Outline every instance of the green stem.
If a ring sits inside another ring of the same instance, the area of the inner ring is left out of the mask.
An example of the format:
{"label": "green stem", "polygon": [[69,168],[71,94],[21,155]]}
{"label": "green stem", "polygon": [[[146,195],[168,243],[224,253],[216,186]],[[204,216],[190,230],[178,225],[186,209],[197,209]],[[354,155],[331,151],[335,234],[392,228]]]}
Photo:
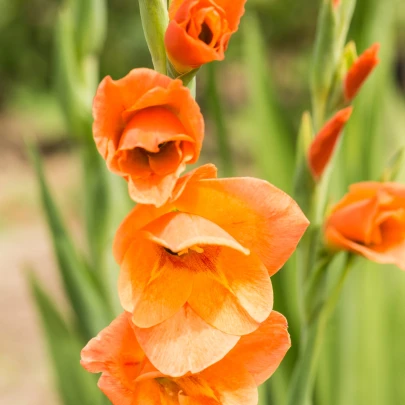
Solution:
{"label": "green stem", "polygon": [[347,261],[338,281],[332,291],[324,305],[312,319],[308,327],[302,352],[294,371],[289,396],[288,405],[311,405],[311,396],[316,375],[317,367],[329,319],[335,308],[339,299],[344,283],[352,266],[354,256],[349,254]]}
{"label": "green stem", "polygon": [[232,156],[228,133],[224,118],[224,114],[220,97],[218,90],[218,85],[216,75],[216,67],[214,63],[207,64],[208,82],[207,86],[209,101],[209,107],[216,126],[216,131],[219,153],[221,161],[221,165],[224,176],[229,177],[233,175],[234,171],[232,160]]}
{"label": "green stem", "polygon": [[152,59],[155,70],[163,74],[167,75],[167,62],[166,51],[164,42],[164,38],[168,23],[167,3],[163,0],[139,0],[139,5],[142,24],[145,36]]}

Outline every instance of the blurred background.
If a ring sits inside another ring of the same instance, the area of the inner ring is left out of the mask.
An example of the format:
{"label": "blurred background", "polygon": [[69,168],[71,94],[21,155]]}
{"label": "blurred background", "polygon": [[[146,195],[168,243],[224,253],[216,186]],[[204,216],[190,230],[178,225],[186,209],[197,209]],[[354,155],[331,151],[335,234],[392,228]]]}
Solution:
{"label": "blurred background", "polygon": [[[73,371],[55,370],[55,360],[68,359],[69,353],[77,353],[74,363],[85,338],[79,334],[70,340],[71,325],[75,323],[75,309],[71,309],[64,276],[60,273],[61,253],[55,254],[41,202],[40,190],[33,165],[28,156],[27,145],[35,144],[53,197],[76,249],[97,268],[92,256],[98,247],[92,246],[85,230],[87,198],[83,190],[86,184],[83,168],[83,141],[69,118],[69,105],[64,100],[68,85],[60,80],[61,63],[69,64],[69,55],[61,56],[64,46],[60,32],[63,21],[60,12],[67,4],[54,0],[0,0],[0,342],[0,403],[5,405],[96,404],[94,399],[76,401],[65,392],[63,402],[58,394],[62,381],[72,378],[71,387],[75,391]],[[197,80],[197,96],[207,123],[207,133],[200,163],[213,162],[219,167],[220,175],[252,175],[265,178],[291,194],[294,166],[295,140],[302,112],[310,108],[309,76],[320,0],[248,0],[248,6],[239,31],[232,38],[225,62],[203,66]],[[316,393],[316,404],[321,405],[405,405],[405,346],[405,275],[395,268],[372,265],[363,261],[348,281],[324,349]],[[386,163],[398,148],[405,145],[405,3],[401,0],[358,0],[348,39],[355,39],[359,53],[376,41],[381,43],[380,65],[357,98],[341,152],[339,170],[334,176],[331,200],[338,200],[350,182],[379,178]],[[93,79],[96,83],[107,74],[118,80],[134,67],[152,66],[144,38],[136,0],[107,0],[105,40],[90,52],[99,65],[99,75],[93,72]],[[112,313],[118,310],[114,299],[117,270],[109,254],[114,230],[131,206],[121,181],[106,174],[110,189],[118,190],[106,211],[113,212],[112,219],[105,227],[102,248],[107,251],[105,261],[109,268],[107,287],[111,288]],[[276,308],[288,316],[294,344],[298,335],[298,310],[296,306],[293,266],[288,266],[274,278]],[[262,393],[262,404],[284,404],[287,383],[298,349],[294,345],[282,366]],[[56,354],[52,341],[72,346],[72,350]],[[405,170],[401,171],[401,180],[405,180]]]}

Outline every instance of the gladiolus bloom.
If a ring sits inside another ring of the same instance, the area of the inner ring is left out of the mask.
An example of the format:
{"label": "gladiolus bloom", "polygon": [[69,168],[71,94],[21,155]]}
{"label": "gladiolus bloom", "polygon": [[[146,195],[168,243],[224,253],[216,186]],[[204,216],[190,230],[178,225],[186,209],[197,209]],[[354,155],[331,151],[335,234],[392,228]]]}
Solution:
{"label": "gladiolus bloom", "polygon": [[310,147],[308,157],[308,163],[313,176],[316,180],[320,178],[333,155],[338,140],[342,131],[352,112],[352,107],[348,107],[335,114],[325,125],[316,136]]}
{"label": "gladiolus bloom", "polygon": [[150,360],[161,372],[174,376],[182,375],[189,371],[196,373],[222,358],[236,343],[240,336],[253,332],[268,316],[272,309],[272,289],[269,277],[282,267],[294,250],[309,223],[295,202],[285,193],[264,181],[252,178],[216,179],[212,164],[200,168],[180,179],[173,193],[174,197],[161,207],[139,205],[134,208],[118,229],[114,243],[114,254],[121,268],[119,283],[119,292],[121,303],[125,310],[132,313],[137,339]]}
{"label": "gladiolus bloom", "polygon": [[100,153],[106,161],[109,169],[127,180],[131,198],[137,202],[146,204],[161,205],[169,198],[179,176],[187,164],[196,162],[201,149],[204,131],[204,122],[198,106],[187,88],[183,86],[181,80],[173,80],[152,70],[142,68],[133,70],[122,79],[115,81],[108,76],[101,83],[94,98],[93,111],[94,120],[93,129],[94,139]]}
{"label": "gladiolus bloom", "polygon": [[346,101],[351,101],[356,95],[360,89],[367,78],[375,68],[379,61],[378,56],[378,52],[380,48],[379,43],[374,43],[371,47],[361,54],[358,58],[353,64],[349,70],[346,76],[344,83],[344,92]]}
{"label": "gladiolus bloom", "polygon": [[290,341],[285,318],[280,314],[273,311],[267,320],[253,333],[241,338],[236,347],[217,363],[198,373],[175,377],[160,373],[149,361],[138,342],[132,326],[131,315],[125,312],[118,317],[83,349],[81,364],[87,370],[94,373],[103,372],[98,385],[111,401],[113,405],[161,405],[165,404],[169,405],[257,405],[258,398],[257,387],[274,373],[290,346]]}
{"label": "gladiolus bloom", "polygon": [[169,10],[169,17],[170,21],[165,36],[165,43],[169,59],[179,73],[183,73],[215,60],[223,60],[231,35],[237,31],[240,19],[244,12],[244,5],[246,0],[173,0]]}
{"label": "gladiolus bloom", "polygon": [[380,263],[393,263],[405,271],[405,186],[396,183],[362,182],[351,186],[349,192],[333,209],[326,223],[325,234],[328,245],[332,248],[348,250],[360,254],[373,261]]}

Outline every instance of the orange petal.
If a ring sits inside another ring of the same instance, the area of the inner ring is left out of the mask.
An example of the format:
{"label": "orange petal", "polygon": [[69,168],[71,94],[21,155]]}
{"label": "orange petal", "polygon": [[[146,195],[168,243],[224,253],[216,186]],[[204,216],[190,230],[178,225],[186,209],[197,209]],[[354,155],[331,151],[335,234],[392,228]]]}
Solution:
{"label": "orange petal", "polygon": [[215,0],[215,3],[225,11],[228,24],[231,32],[236,32],[239,26],[240,20],[243,15],[245,11],[244,7],[247,0]]}
{"label": "orange petal", "polygon": [[204,136],[204,120],[199,107],[192,96],[188,88],[183,86],[181,80],[171,80],[168,86],[152,89],[135,102],[132,106],[127,108],[123,114],[123,116],[127,121],[138,111],[159,105],[164,107],[174,114],[180,121],[185,130],[185,133],[180,133],[191,137],[194,141],[194,147],[193,156],[189,163],[195,163],[198,159]]}
{"label": "orange petal", "polygon": [[333,208],[333,212],[338,210],[353,203],[361,201],[366,199],[375,197],[377,193],[381,188],[382,182],[375,182],[369,181],[367,182],[363,182],[357,183],[350,185],[349,189],[349,193],[346,194]]}
{"label": "orange petal", "polygon": [[361,54],[351,67],[348,72],[345,79],[344,85],[344,89],[346,101],[351,101],[356,95],[360,89],[367,78],[374,69],[379,62],[378,55],[377,57],[380,47],[380,43],[375,43],[369,48]]}
{"label": "orange petal", "polygon": [[149,107],[135,113],[127,124],[120,140],[119,149],[132,149],[138,147],[142,148],[150,152],[156,153],[160,151],[160,145],[166,142],[177,140],[186,140],[190,142],[194,142],[192,137],[186,135],[186,130],[177,116],[164,107],[158,106],[156,107]]}
{"label": "orange petal", "polygon": [[210,326],[199,317],[195,313],[188,305],[185,305],[177,314],[162,323],[151,328],[143,329],[133,326],[136,335],[139,343],[153,365],[164,374],[176,377],[184,375],[188,372],[197,373],[220,360],[233,348],[239,339],[239,337],[226,334]]}
{"label": "orange petal", "polygon": [[176,171],[176,169],[180,164],[183,157],[182,151],[179,144],[179,140],[175,142],[169,142],[162,146],[161,147],[159,152],[155,154],[150,154],[148,155],[150,167],[156,175],[164,176]]}
{"label": "orange petal", "polygon": [[178,397],[180,405],[237,405],[241,404],[246,405],[257,405],[258,397],[257,389],[253,378],[243,365],[227,361],[224,359],[201,372],[200,374],[190,376],[186,376],[177,380],[178,384],[181,389]]}
{"label": "orange petal", "polygon": [[185,72],[189,70],[197,68],[206,63],[216,60],[224,60],[224,52],[217,52],[202,41],[190,37],[182,26],[175,21],[171,21],[168,26],[165,36],[165,45],[171,62],[179,73]]}
{"label": "orange petal", "polygon": [[144,239],[140,236],[130,246],[122,262],[118,287],[121,303],[125,310],[133,314],[132,320],[136,326],[145,328],[153,326],[176,314],[187,301],[191,293],[193,276],[187,268],[176,267],[162,248],[154,243]]}
{"label": "orange petal", "polygon": [[350,240],[341,235],[334,227],[328,227],[325,231],[325,236],[329,244],[333,245],[342,249],[358,253],[372,261],[383,264],[394,264],[404,271],[405,269],[405,240],[394,245],[384,246],[383,248],[379,247],[368,247]]}
{"label": "orange petal", "polygon": [[[198,105],[187,88],[183,86],[181,80],[173,80],[150,69],[135,69],[122,79],[115,81],[108,77],[103,80],[98,89],[94,101],[93,108],[94,122],[93,126],[94,138],[98,149],[107,162],[109,169],[129,181],[130,196],[138,203],[163,205],[170,196],[177,179],[187,164],[197,162],[200,153],[204,132],[204,121]],[[161,145],[169,142],[175,142],[175,148],[169,147],[159,154]],[[149,157],[142,153],[138,153],[137,147],[151,153]]]}
{"label": "orange petal", "polygon": [[[126,122],[122,117],[122,112],[133,105],[135,101],[141,97],[151,89],[161,86],[166,88],[171,81],[168,77],[159,74],[149,69],[141,69],[133,69],[128,75],[121,79],[116,81],[112,80],[110,75],[103,79],[98,88],[93,103],[93,133],[96,144],[101,155],[107,160],[112,157],[113,153],[118,147],[120,136],[125,126]],[[108,151],[110,156],[106,155]],[[111,145],[110,149],[107,145]]]}
{"label": "orange petal", "polygon": [[160,207],[165,204],[170,197],[175,186],[176,182],[180,175],[185,169],[186,163],[180,164],[175,172],[162,176],[155,174],[154,173],[147,177],[137,177],[131,176],[128,180],[128,187],[129,193],[132,199],[140,204],[152,204],[158,207]]}
{"label": "orange petal", "polygon": [[213,222],[230,234],[242,245],[257,255],[267,268],[271,276],[280,269],[294,251],[300,239],[308,225],[308,221],[294,200],[282,191],[265,181],[252,178],[231,178],[229,179],[210,179],[198,181],[188,185],[174,204],[178,210],[203,217]]}
{"label": "orange petal", "polygon": [[142,350],[136,340],[130,324],[130,314],[125,312],[120,315],[107,327],[100,332],[97,337],[90,340],[81,353],[81,365],[87,370],[94,373],[99,372],[108,372],[111,374],[119,374],[123,373],[120,369],[123,363],[134,364],[139,364],[144,360],[145,356]]}
{"label": "orange petal", "polygon": [[127,175],[132,176],[136,178],[142,178],[150,176],[153,174],[149,164],[149,160],[147,155],[145,151],[139,148],[136,148],[131,150],[125,150],[117,151],[111,163],[111,165],[115,167],[115,172],[119,171],[118,175],[119,174],[123,176]]}
{"label": "orange petal", "polygon": [[273,310],[267,320],[261,324],[259,328],[254,332],[248,335],[242,337],[235,347],[229,352],[225,359],[244,365],[254,378],[257,387],[265,381],[275,372],[291,345],[290,338],[287,329],[287,322],[284,316]]}
{"label": "orange petal", "polygon": [[185,175],[179,178],[173,191],[171,199],[174,201],[178,199],[181,194],[184,190],[186,186],[192,182],[195,182],[199,180],[213,178],[217,178],[217,168],[212,164],[206,164],[191,171]]}
{"label": "orange petal", "polygon": [[223,332],[235,335],[243,335],[253,332],[269,315],[272,309],[273,299],[272,287],[266,268],[255,255],[246,256],[228,248],[222,248],[215,260],[215,271],[198,272],[194,274],[193,290],[188,302],[192,309],[203,319],[208,323]]}
{"label": "orange petal", "polygon": [[99,387],[110,400],[112,404],[127,405],[162,405],[161,399],[161,395],[158,383],[153,380],[144,381],[139,383],[133,383],[129,386],[123,386],[120,381],[108,374],[103,374],[99,380],[98,385]]}
{"label": "orange petal", "polygon": [[201,217],[181,212],[171,212],[164,215],[142,229],[147,233],[149,239],[173,252],[177,253],[194,246],[214,245],[219,246],[227,246],[246,255],[249,255],[249,250],[240,245],[236,240],[216,224]]}
{"label": "orange petal", "polygon": [[[203,371],[201,375],[214,390],[218,398],[218,402],[213,402],[212,404],[231,405],[257,405],[258,401],[258,391],[254,379],[243,364],[233,362],[228,360],[226,356],[226,358]],[[201,405],[210,404],[209,402],[202,402]],[[191,402],[185,402],[185,404],[191,404]]]}
{"label": "orange petal", "polygon": [[350,240],[355,240],[364,244],[368,244],[371,243],[370,237],[373,229],[375,217],[378,213],[379,203],[378,198],[374,197],[375,198],[361,200],[346,206],[336,211],[329,217],[327,225],[336,229],[340,233]]}
{"label": "orange petal", "polygon": [[308,163],[313,176],[316,180],[320,178],[333,155],[338,140],[342,131],[352,112],[352,107],[348,107],[335,114],[325,125],[316,136],[311,145],[308,154]]}
{"label": "orange petal", "polygon": [[[224,59],[224,53],[227,47],[231,34],[235,32],[238,28],[240,19],[244,12],[244,5],[247,0],[226,0],[208,1],[188,0],[180,1],[176,0],[171,3],[169,11],[170,22],[165,35],[165,44],[169,58],[179,73],[184,72],[200,66],[211,61]],[[209,31],[209,35],[204,37],[204,28]]]}
{"label": "orange petal", "polygon": [[[132,242],[136,231],[142,228],[155,219],[170,211],[175,207],[169,203],[159,209],[152,205],[146,205],[140,204],[134,207],[130,213],[121,224],[116,234],[113,245],[113,251],[116,261],[120,264],[122,261],[126,251]],[[205,178],[215,178],[217,171],[215,166],[211,164],[207,164],[191,171],[178,180],[172,194],[174,199],[177,199],[179,195],[183,192],[184,188],[189,184]]]}

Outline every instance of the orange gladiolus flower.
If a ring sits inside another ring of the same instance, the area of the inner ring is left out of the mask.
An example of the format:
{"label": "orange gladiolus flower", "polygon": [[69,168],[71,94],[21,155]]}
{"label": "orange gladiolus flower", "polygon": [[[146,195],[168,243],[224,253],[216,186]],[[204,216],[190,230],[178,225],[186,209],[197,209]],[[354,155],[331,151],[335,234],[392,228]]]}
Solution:
{"label": "orange gladiolus flower", "polygon": [[327,243],[333,248],[348,250],[360,254],[373,261],[381,263],[393,263],[405,271],[405,186],[395,183],[362,182],[352,185],[349,192],[333,209],[327,221],[325,230]]}
{"label": "orange gladiolus flower", "polygon": [[187,164],[196,162],[201,149],[204,131],[204,122],[198,106],[187,88],[183,86],[181,80],[173,80],[152,70],[143,68],[133,70],[122,79],[115,81],[107,76],[101,83],[94,98],[93,111],[94,120],[93,129],[94,139],[100,153],[106,161],[109,169],[125,178],[128,182],[130,197],[139,203],[163,205],[170,196],[177,179]]}
{"label": "orange gladiolus flower", "polygon": [[179,73],[183,73],[209,62],[216,60],[223,60],[231,35],[237,31],[240,19],[244,12],[244,5],[246,0],[173,0],[169,10],[169,17],[170,21],[165,36],[165,43],[169,59]]}
{"label": "orange gladiolus flower", "polygon": [[119,283],[119,295],[124,309],[132,313],[137,339],[150,360],[162,373],[177,376],[190,372],[196,373],[219,360],[235,345],[240,336],[253,332],[268,316],[272,309],[272,287],[269,277],[282,267],[294,250],[309,223],[295,202],[285,193],[264,181],[252,178],[215,179],[215,167],[208,165],[200,168],[180,179],[173,193],[173,198],[160,208],[144,205],[136,206],[118,229],[114,243],[114,254],[121,267]]}
{"label": "orange gladiolus flower", "polygon": [[338,140],[342,131],[352,112],[352,107],[348,107],[335,114],[325,125],[316,136],[310,147],[308,157],[308,163],[313,176],[316,180],[320,178],[333,155]]}
{"label": "orange gladiolus flower", "polygon": [[81,364],[90,372],[103,372],[98,385],[114,405],[160,405],[164,404],[171,405],[256,405],[258,400],[257,387],[274,373],[290,346],[290,341],[285,318],[280,314],[273,311],[267,320],[263,322],[257,331],[241,338],[236,347],[217,363],[198,373],[175,377],[160,373],[149,361],[138,342],[132,326],[131,315],[125,312],[118,317],[83,349]]}
{"label": "orange gladiolus flower", "polygon": [[364,82],[374,69],[379,61],[378,56],[378,52],[380,48],[380,44],[375,42],[371,47],[361,54],[351,67],[348,72],[345,79],[344,84],[344,92],[346,101],[351,101],[356,95],[360,89]]}

